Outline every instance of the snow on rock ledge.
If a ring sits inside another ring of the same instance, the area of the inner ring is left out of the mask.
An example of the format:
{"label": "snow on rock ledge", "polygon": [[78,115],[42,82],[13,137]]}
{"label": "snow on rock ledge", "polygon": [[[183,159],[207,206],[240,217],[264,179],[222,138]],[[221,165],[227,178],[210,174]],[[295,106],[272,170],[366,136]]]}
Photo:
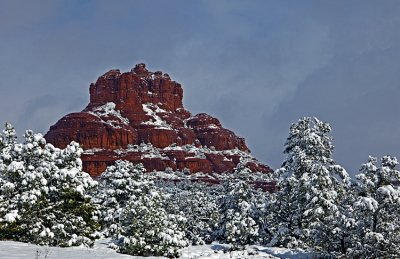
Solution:
{"label": "snow on rock ledge", "polygon": [[[215,173],[232,172],[241,158],[249,157],[250,151],[243,138],[239,137],[233,132],[223,127],[218,119],[204,113],[193,116],[182,106],[183,90],[180,84],[172,80],[169,75],[159,71],[153,73],[148,70],[145,64],[138,64],[129,72],[122,73],[117,69],[111,70],[98,78],[96,82],[90,85],[90,102],[82,112],[68,114],[53,125],[45,136],[46,140],[58,147],[63,148],[73,141],[79,142],[85,151],[82,158],[84,169],[93,176],[101,174],[107,166],[113,164],[115,160],[122,159],[143,163],[148,171],[162,171],[169,167],[175,170],[182,170],[186,168],[193,172]],[[248,162],[249,167],[254,171],[268,173],[272,171],[269,167],[262,164],[252,157]],[[139,149],[140,145],[151,145],[150,150]],[[137,150],[133,150],[136,145]]]}

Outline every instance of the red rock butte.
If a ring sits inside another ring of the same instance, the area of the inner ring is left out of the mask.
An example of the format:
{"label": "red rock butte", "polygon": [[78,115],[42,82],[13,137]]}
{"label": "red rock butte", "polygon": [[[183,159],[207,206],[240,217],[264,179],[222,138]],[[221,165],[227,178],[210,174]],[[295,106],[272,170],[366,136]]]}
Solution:
{"label": "red rock butte", "polygon": [[182,106],[183,90],[180,84],[172,80],[169,75],[160,71],[154,72],[149,72],[144,64],[138,64],[129,72],[122,73],[117,69],[111,70],[99,77],[95,83],[90,85],[90,102],[83,111],[66,115],[50,128],[45,137],[48,142],[58,147],[63,148],[73,140],[79,142],[85,151],[82,157],[84,170],[93,176],[97,176],[103,172],[107,166],[120,159],[142,163],[148,171],[164,171],[168,168],[181,171],[187,168],[190,172],[217,173],[232,172],[241,159],[253,171],[268,173],[272,171],[268,166],[264,165],[251,156],[250,151],[243,138],[239,137],[233,132],[223,127],[218,119],[204,113],[193,116]]}

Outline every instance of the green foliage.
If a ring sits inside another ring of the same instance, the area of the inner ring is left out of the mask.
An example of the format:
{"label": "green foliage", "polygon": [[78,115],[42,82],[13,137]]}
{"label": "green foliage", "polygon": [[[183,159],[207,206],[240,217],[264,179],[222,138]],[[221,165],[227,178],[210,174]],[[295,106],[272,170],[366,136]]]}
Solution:
{"label": "green foliage", "polygon": [[17,143],[15,131],[10,124],[6,124],[6,128],[1,136],[0,163],[0,238],[34,243],[42,245],[56,245],[61,246],[84,245],[90,246],[94,237],[93,233],[100,227],[96,221],[97,208],[92,202],[88,192],[95,187],[97,183],[91,179],[89,175],[81,171],[83,166],[80,157],[82,150],[78,144],[73,142],[62,150],[54,147],[50,144],[46,144],[45,140],[41,134],[35,134],[31,131],[27,131],[24,136],[25,143]]}
{"label": "green foliage", "polygon": [[96,203],[99,205],[101,214],[100,221],[102,225],[103,233],[106,236],[110,236],[119,234],[119,222],[123,211],[130,199],[135,199],[146,193],[151,189],[155,188],[152,178],[147,174],[142,164],[134,164],[128,161],[119,160],[113,165],[109,166],[99,179],[99,184],[94,194]]}
{"label": "green foliage", "polygon": [[180,227],[179,220],[184,220],[184,218],[180,218],[173,215],[168,215],[163,208],[162,200],[158,192],[153,192],[147,195],[144,195],[136,200],[131,200],[123,214],[121,222],[122,228],[119,251],[123,253],[134,255],[152,256],[159,256],[178,257],[180,248],[187,246],[187,242],[184,237],[184,233]]}
{"label": "green foliage", "polygon": [[212,234],[216,229],[219,218],[218,207],[218,198],[220,193],[217,191],[218,186],[209,185],[204,183],[199,183],[188,181],[183,181],[175,183],[170,186],[163,186],[162,190],[166,199],[166,203],[165,210],[170,214],[185,216],[186,220],[181,222],[187,239],[194,245],[200,245],[206,243],[210,243],[214,240]]}
{"label": "green foliage", "polygon": [[165,211],[165,200],[159,189],[155,184],[152,176],[146,173],[142,165],[135,165],[127,161],[116,161],[115,165],[108,167],[106,171],[101,175],[100,180],[99,188],[96,194],[97,203],[101,205],[101,221],[104,225],[103,233],[108,236],[113,236],[116,241],[116,248],[119,252],[132,255],[157,256],[164,256],[175,257],[179,255],[179,249],[187,245],[183,230],[181,227],[185,218],[170,214]]}
{"label": "green foliage", "polygon": [[273,225],[275,235],[274,244],[289,247],[301,247],[306,248],[310,247],[321,252],[331,254],[340,252],[346,247],[343,247],[347,222],[345,201],[350,181],[346,171],[332,159],[333,149],[330,125],[315,118],[303,118],[291,126],[289,136],[285,145],[285,152],[287,156],[282,167],[276,171],[278,178],[277,185],[278,189],[271,207],[273,214],[271,225]]}
{"label": "green foliage", "polygon": [[398,258],[400,255],[400,195],[399,189],[393,186],[393,182],[400,182],[400,171],[397,170],[398,162],[395,157],[385,156],[381,160],[381,164],[378,164],[378,160],[374,157],[370,157],[367,163],[362,165],[360,172],[357,176],[357,185],[355,201],[353,207],[353,213],[355,221],[355,226],[350,233],[352,240],[352,246],[347,255],[354,257],[363,258],[367,257],[374,258]]}
{"label": "green foliage", "polygon": [[241,250],[247,245],[257,244],[266,237],[260,237],[261,230],[265,228],[262,221],[256,219],[256,216],[260,216],[257,198],[260,197],[251,185],[251,179],[250,170],[241,163],[240,162],[232,177],[225,180],[223,184],[224,188],[224,195],[220,197],[219,206],[219,211],[220,217],[218,225],[218,229],[215,233],[217,239],[231,244],[231,250]]}

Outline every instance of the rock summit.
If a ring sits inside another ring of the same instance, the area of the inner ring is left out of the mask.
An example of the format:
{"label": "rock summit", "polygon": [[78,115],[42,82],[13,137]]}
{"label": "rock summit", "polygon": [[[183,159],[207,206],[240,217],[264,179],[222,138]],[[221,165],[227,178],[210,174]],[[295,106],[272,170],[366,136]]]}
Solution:
{"label": "rock summit", "polygon": [[66,115],[50,128],[45,137],[47,141],[58,147],[63,148],[72,141],[76,141],[80,143],[85,152],[82,158],[84,170],[93,176],[97,176],[103,172],[107,166],[120,159],[143,163],[148,171],[164,171],[168,168],[190,172],[217,173],[232,172],[241,159],[253,171],[265,173],[273,172],[270,168],[257,161],[251,154],[243,138],[239,137],[233,132],[223,127],[218,119],[204,113],[193,116],[182,106],[183,90],[181,85],[171,79],[169,75],[160,71],[152,72],[148,71],[145,64],[141,63],[128,72],[121,73],[119,69],[113,69],[98,78],[96,82],[90,85],[90,102],[83,111]]}

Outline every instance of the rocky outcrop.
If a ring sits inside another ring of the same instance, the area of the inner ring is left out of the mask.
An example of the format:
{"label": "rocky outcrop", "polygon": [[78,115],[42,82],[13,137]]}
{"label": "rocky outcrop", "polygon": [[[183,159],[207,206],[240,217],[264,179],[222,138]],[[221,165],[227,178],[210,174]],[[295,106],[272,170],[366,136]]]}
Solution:
{"label": "rocky outcrop", "polygon": [[193,172],[215,173],[231,172],[242,158],[252,170],[266,173],[271,172],[270,168],[260,163],[252,157],[244,139],[235,135],[232,131],[224,128],[218,119],[203,113],[193,116],[182,106],[183,90],[180,84],[172,80],[169,75],[160,71],[154,72],[149,72],[144,64],[138,64],[129,72],[122,73],[117,69],[111,70],[99,77],[97,81],[90,85],[90,102],[82,112],[74,113],[65,116],[52,126],[45,136],[46,140],[58,147],[62,148],[72,141],[78,141],[85,151],[82,158],[84,169],[93,176],[101,174],[107,166],[113,164],[115,160],[122,159],[143,163],[148,171],[163,171],[167,168],[174,170],[189,170]]}

